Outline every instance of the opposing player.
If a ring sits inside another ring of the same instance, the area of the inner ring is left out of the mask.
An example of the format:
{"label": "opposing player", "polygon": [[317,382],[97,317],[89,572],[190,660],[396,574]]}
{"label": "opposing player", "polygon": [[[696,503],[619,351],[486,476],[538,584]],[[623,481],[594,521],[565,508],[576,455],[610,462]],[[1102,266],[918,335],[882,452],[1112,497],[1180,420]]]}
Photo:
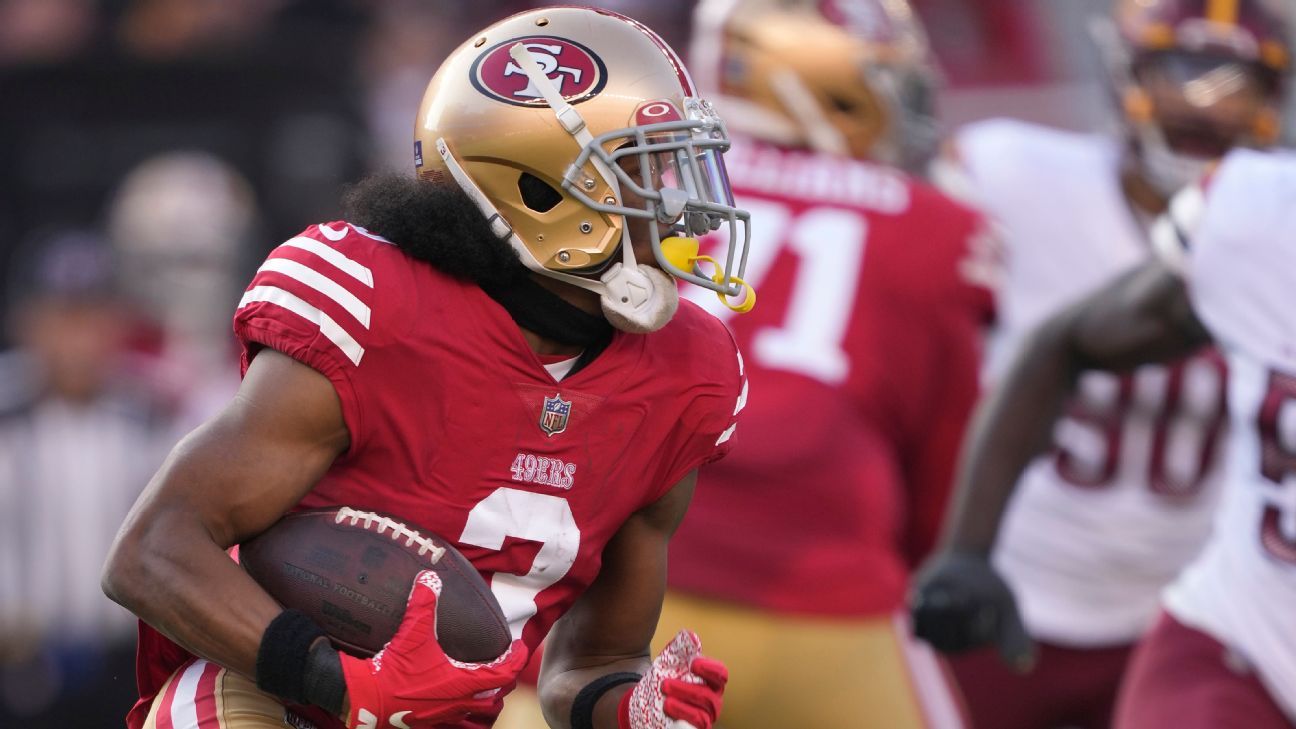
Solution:
{"label": "opposing player", "polygon": [[1127,370],[1140,364],[1172,359],[1215,339],[1228,358],[1230,430],[1224,488],[1214,531],[1202,551],[1165,592],[1164,611],[1136,651],[1121,694],[1115,725],[1120,729],[1173,726],[1178,729],[1285,728],[1296,722],[1296,620],[1289,609],[1296,597],[1296,530],[1293,467],[1296,462],[1296,331],[1289,301],[1296,290],[1296,246],[1289,217],[1296,204],[1296,157],[1289,153],[1233,152],[1214,175],[1205,193],[1197,186],[1177,196],[1153,237],[1159,258],[1145,263],[1047,320],[1031,334],[976,426],[964,483],[977,486],[962,492],[950,538],[950,551],[934,562],[918,594],[917,629],[952,643],[992,638],[1015,619],[1011,595],[983,560],[1015,477],[1043,443],[1037,434],[1048,432],[1081,371],[1095,367]]}
{"label": "opposing player", "polygon": [[904,3],[747,2],[702,2],[691,62],[728,121],[741,132],[727,158],[737,200],[752,213],[753,243],[748,278],[759,283],[761,303],[750,315],[734,317],[717,305],[743,349],[752,396],[745,400],[743,438],[726,461],[703,470],[690,514],[673,541],[663,627],[681,621],[705,633],[709,648],[735,671],[726,699],[725,727],[947,727],[960,725],[959,711],[933,654],[911,640],[901,613],[911,560],[928,548],[938,525],[965,416],[977,394],[980,331],[992,313],[993,248],[979,217],[893,166],[924,159],[922,140],[936,140],[926,101],[931,72],[924,36]]}
{"label": "opposing player", "polygon": [[[234,317],[246,369],[240,393],[223,412],[181,442],[124,525],[105,571],[105,589],[142,618],[139,669],[142,699],[128,720],[131,727],[489,727],[529,652],[548,634],[548,655],[540,686],[548,720],[555,728],[656,729],[676,720],[707,729],[718,716],[727,673],[722,663],[699,655],[696,635],[684,632],[653,662],[647,653],[665,588],[666,546],[693,492],[696,468],[728,452],[745,384],[738,349],[719,322],[679,298],[674,277],[700,284],[740,307],[752,297],[741,283],[746,214],[733,206],[720,154],[729,144],[719,117],[696,94],[681,61],[652,31],[621,15],[583,8],[553,8],[516,15],[477,33],[451,55],[431,81],[417,120],[414,148],[417,177],[389,176],[361,185],[351,198],[351,220],[317,224],[275,249],[249,286]],[[336,652],[303,614],[282,610],[224,552],[295,508],[341,505],[396,514],[453,541],[490,582],[518,640],[492,664],[453,663],[438,649],[434,635],[435,582],[416,580],[401,629],[381,653],[367,661]],[[725,224],[731,233],[725,271],[702,270],[686,236],[709,232]]]}
{"label": "opposing player", "polygon": [[[1197,552],[1208,533],[1217,496],[1225,421],[1225,362],[1213,348],[1204,348],[1183,360],[1120,374],[1084,373],[1047,449],[1025,469],[993,552],[993,563],[1016,593],[1028,633],[1037,641],[1036,665],[1031,673],[1017,673],[988,649],[951,660],[976,725],[1001,729],[1108,726],[1121,675],[1133,644],[1155,619],[1159,592]],[[987,377],[1002,380],[1006,363],[1035,325],[1151,255],[1147,230],[1172,190],[1187,183],[1232,145],[1264,145],[1274,141],[1287,63],[1284,25],[1258,2],[1130,2],[1115,4],[1116,34],[1108,39],[1126,123],[1124,137],[1069,133],[1002,119],[974,124],[955,135],[956,158],[942,160],[940,177],[956,182],[1000,227],[1006,247],[1006,273]],[[1017,650],[1011,660],[1030,660]]]}

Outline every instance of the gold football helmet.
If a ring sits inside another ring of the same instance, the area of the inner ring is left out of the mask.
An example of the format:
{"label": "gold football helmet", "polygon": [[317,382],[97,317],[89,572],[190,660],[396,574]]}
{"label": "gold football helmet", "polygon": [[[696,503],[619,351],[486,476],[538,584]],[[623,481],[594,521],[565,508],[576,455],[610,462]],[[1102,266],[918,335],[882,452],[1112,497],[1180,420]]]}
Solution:
{"label": "gold football helmet", "polygon": [[[674,310],[675,285],[659,271],[635,261],[627,219],[644,219],[658,265],[673,276],[716,291],[722,297],[752,298],[742,278],[747,248],[747,213],[735,208],[721,154],[730,145],[724,125],[708,103],[699,98],[681,60],[655,33],[631,19],[606,10],[554,6],[512,16],[474,35],[450,55],[428,85],[417,119],[414,138],[416,172],[425,179],[453,181],[466,191],[529,269],[600,294],[607,317],[620,328],[647,332],[662,325]],[[722,264],[698,255],[693,237],[726,227],[730,241]]]}
{"label": "gold football helmet", "polygon": [[702,0],[696,9],[690,61],[702,86],[737,131],[779,144],[803,147],[917,169],[924,166],[940,141],[932,106],[933,89],[938,76],[924,31],[906,0]]}

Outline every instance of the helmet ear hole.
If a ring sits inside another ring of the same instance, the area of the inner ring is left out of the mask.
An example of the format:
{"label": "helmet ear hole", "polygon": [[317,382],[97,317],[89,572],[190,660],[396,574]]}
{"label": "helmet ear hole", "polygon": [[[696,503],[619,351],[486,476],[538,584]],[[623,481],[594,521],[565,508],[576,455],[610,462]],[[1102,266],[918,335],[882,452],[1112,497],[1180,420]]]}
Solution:
{"label": "helmet ear hole", "polygon": [[518,187],[522,201],[531,210],[543,213],[549,211],[562,201],[561,193],[543,180],[527,172],[523,172],[518,179]]}
{"label": "helmet ear hole", "polygon": [[854,113],[858,110],[858,106],[856,102],[843,96],[833,94],[829,96],[829,101],[833,109],[838,112],[848,114]]}

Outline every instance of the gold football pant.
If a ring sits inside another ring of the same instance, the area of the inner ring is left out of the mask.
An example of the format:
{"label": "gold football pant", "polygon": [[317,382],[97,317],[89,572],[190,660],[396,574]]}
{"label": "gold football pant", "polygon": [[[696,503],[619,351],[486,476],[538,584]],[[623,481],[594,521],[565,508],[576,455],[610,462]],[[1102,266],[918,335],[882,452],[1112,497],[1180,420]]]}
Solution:
{"label": "gold football pant", "polygon": [[287,720],[285,707],[273,698],[257,689],[254,683],[245,677],[204,660],[198,660],[179,669],[164,685],[152,705],[142,729],[301,729],[302,724],[295,725]]}
{"label": "gold football pant", "polygon": [[[704,653],[724,661],[730,671],[719,729],[960,729],[965,726],[964,713],[943,663],[924,645],[914,641],[902,616],[888,615],[857,619],[819,619],[770,613],[731,604],[671,593],[667,598],[652,649],[659,652],[681,627],[692,629],[702,638]],[[533,691],[521,687],[506,699],[504,711],[494,729],[546,729]]]}
{"label": "gold football pant", "polygon": [[886,615],[864,618],[830,619],[778,614],[671,592],[666,600],[653,647],[658,651],[681,628],[690,628],[702,638],[703,652],[724,662],[731,671],[719,724],[726,729],[956,729],[963,726],[962,711],[942,662],[924,645],[912,638],[902,615]]}

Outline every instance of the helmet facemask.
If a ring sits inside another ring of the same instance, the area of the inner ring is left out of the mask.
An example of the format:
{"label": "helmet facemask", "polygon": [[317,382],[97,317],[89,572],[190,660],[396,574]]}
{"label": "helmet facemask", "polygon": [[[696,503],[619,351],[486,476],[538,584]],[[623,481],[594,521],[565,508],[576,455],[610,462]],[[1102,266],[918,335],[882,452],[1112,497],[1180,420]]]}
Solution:
{"label": "helmet facemask", "polygon": [[1093,17],[1089,28],[1106,67],[1127,133],[1145,180],[1166,196],[1201,177],[1212,163],[1234,146],[1265,147],[1274,144],[1279,136],[1288,59],[1283,20],[1255,0],[1242,0],[1230,6],[1194,6],[1158,0],[1123,0],[1116,4],[1114,18]]}
{"label": "helmet facemask", "polygon": [[[723,297],[744,295],[741,276],[745,269],[750,235],[748,212],[736,208],[721,153],[729,148],[729,140],[722,123],[708,103],[699,99],[686,99],[685,119],[667,101],[655,101],[644,104],[637,116],[641,118],[651,111],[674,119],[631,126],[603,133],[586,144],[563,180],[563,188],[593,210],[648,221],[647,229],[656,263],[673,276],[717,292]],[[710,276],[702,270],[698,257],[680,258],[678,247],[662,244],[671,237],[692,239],[727,226],[728,241],[724,261]],[[594,159],[600,162],[594,167],[612,171],[622,201],[610,203],[591,199],[582,189],[587,177],[582,170]],[[623,250],[629,243],[630,225],[623,232]],[[663,239],[663,229],[672,235]]]}
{"label": "helmet facemask", "polygon": [[1169,51],[1147,55],[1135,62],[1132,74],[1136,85],[1127,93],[1126,110],[1151,181],[1167,193],[1192,182],[1203,174],[1210,164],[1235,146],[1267,146],[1276,140],[1278,115],[1276,94],[1265,73],[1254,65],[1230,57]]}

